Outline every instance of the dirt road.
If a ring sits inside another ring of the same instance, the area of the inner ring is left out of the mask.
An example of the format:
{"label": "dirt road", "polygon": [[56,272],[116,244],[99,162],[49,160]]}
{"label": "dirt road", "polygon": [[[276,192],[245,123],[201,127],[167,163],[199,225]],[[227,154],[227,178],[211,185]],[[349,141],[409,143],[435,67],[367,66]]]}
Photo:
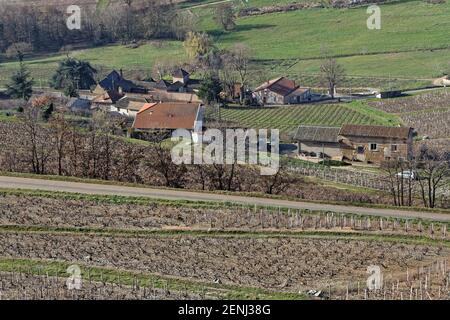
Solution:
{"label": "dirt road", "polygon": [[264,198],[239,196],[209,193],[205,192],[193,192],[189,191],[131,187],[86,183],[56,181],[52,180],[36,179],[12,177],[0,176],[0,188],[52,191],[87,194],[108,195],[143,197],[158,199],[200,201],[227,202],[250,205],[282,207],[296,209],[322,210],[332,212],[389,217],[410,218],[420,218],[438,221],[450,221],[450,215],[437,213],[404,210],[388,209],[379,209],[362,207],[302,202]]}

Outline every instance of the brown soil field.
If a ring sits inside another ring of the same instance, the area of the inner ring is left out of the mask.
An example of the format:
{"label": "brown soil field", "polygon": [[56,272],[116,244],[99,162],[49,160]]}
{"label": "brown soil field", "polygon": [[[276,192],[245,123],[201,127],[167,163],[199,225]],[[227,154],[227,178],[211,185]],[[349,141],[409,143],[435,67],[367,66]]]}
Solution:
{"label": "brown soil field", "polygon": [[234,217],[229,219],[235,221],[237,215],[242,212],[226,208],[218,210],[168,206],[155,203],[150,206],[126,204],[114,204],[98,203],[94,201],[53,199],[40,197],[8,195],[0,198],[0,224],[5,225],[13,224],[27,226],[34,226],[41,225],[61,227],[105,227],[119,229],[144,229],[163,228],[167,226],[176,227],[181,227],[198,223],[206,223],[206,217],[216,220],[223,219],[228,215]]}
{"label": "brown soil field", "polygon": [[136,287],[106,283],[83,280],[80,290],[68,290],[66,283],[66,278],[58,277],[31,275],[32,274],[0,272],[0,300],[197,300],[201,298],[198,295],[187,292],[177,292],[164,290],[156,288]]}
{"label": "brown soil field", "polygon": [[433,226],[413,221],[398,220],[372,217],[349,216],[301,211],[280,212],[258,208],[256,212],[252,209],[239,207],[207,208],[201,208],[174,206],[153,202],[148,205],[128,204],[114,204],[89,200],[73,200],[24,195],[2,195],[0,199],[0,225],[11,225],[33,227],[84,228],[99,229],[104,228],[118,230],[159,230],[163,229],[176,230],[237,230],[244,231],[253,230],[290,231],[313,230],[333,230],[341,232],[362,231],[381,234],[423,235],[441,239],[449,239],[450,235],[447,231],[448,226],[434,222]]}
{"label": "brown soil field", "polygon": [[27,233],[5,232],[0,234],[0,251],[3,257],[61,260],[73,263],[86,263],[91,266],[109,267],[140,271],[212,282],[218,278],[222,283],[257,287],[282,291],[296,292],[351,280],[367,278],[366,270],[369,265],[378,265],[388,272],[394,272],[417,266],[450,255],[449,248],[420,245],[411,245],[389,242],[338,239],[296,238],[215,237],[176,236],[128,237],[63,234]]}

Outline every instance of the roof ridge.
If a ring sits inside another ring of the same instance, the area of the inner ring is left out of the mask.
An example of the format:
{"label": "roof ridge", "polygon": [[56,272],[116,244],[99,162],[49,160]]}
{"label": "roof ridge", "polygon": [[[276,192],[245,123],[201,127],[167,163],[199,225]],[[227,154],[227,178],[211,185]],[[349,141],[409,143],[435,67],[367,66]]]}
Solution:
{"label": "roof ridge", "polygon": [[151,108],[152,108],[158,104],[159,103],[144,103],[142,107],[138,112],[138,114],[142,113],[142,112],[146,111]]}
{"label": "roof ridge", "polygon": [[300,125],[297,127],[301,128],[300,127],[318,128],[327,128],[340,129],[341,127],[324,126],[320,125],[319,126],[313,125]]}

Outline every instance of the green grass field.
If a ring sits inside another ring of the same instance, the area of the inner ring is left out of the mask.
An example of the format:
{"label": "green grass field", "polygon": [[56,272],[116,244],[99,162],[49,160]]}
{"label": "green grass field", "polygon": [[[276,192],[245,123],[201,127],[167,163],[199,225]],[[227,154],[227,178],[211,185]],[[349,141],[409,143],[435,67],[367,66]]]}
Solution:
{"label": "green grass field", "polygon": [[[326,54],[335,56],[344,67],[348,76],[343,86],[352,87],[397,88],[410,88],[431,84],[433,78],[437,78],[450,69],[450,45],[448,41],[450,26],[450,2],[439,4],[429,4],[422,1],[404,1],[400,3],[381,5],[382,30],[367,30],[366,21],[369,16],[366,12],[366,7],[347,9],[314,9],[239,18],[235,31],[223,32],[213,20],[214,5],[199,7],[194,6],[212,2],[208,0],[193,0],[183,4],[184,7],[193,7],[192,12],[198,17],[197,30],[206,31],[213,35],[219,47],[227,48],[238,42],[246,43],[254,52],[254,67],[262,70],[265,78],[287,75],[300,81],[303,85],[317,86],[321,61]],[[136,49],[132,49],[117,45],[75,51],[71,53],[75,57],[88,60],[101,69],[122,68],[126,70],[138,70],[148,74],[156,60],[165,59],[181,62],[188,60],[180,41],[158,41],[158,45],[147,44]],[[61,53],[48,57],[36,58],[26,61],[38,85],[46,85],[59,60],[65,58]],[[17,67],[17,63],[11,62],[0,64],[0,86],[4,84]],[[274,3],[274,0],[250,0],[247,6],[260,6]],[[240,9],[243,5],[241,1],[233,1]]]}
{"label": "green grass field", "polygon": [[339,127],[344,124],[359,124],[382,125],[394,126],[400,123],[399,119],[395,116],[387,114],[359,103],[352,103],[344,105],[313,105],[260,108],[248,108],[242,107],[226,108],[222,109],[221,114],[222,119],[232,122],[238,123],[246,127],[258,129],[279,129],[281,134],[290,134],[300,125],[319,125]]}

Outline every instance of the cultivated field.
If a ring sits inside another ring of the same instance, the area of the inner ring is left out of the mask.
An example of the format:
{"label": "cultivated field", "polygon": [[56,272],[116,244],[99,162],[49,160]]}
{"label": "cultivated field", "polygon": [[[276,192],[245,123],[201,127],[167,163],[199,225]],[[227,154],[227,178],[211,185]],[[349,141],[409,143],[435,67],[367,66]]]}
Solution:
{"label": "cultivated field", "polygon": [[364,279],[367,265],[382,265],[391,272],[398,271],[407,266],[411,268],[436,258],[449,256],[450,252],[447,248],[384,242],[337,239],[293,238],[268,238],[260,239],[252,237],[174,236],[129,237],[74,234],[3,232],[0,236],[0,248],[4,258],[50,259],[79,263],[87,262],[92,267],[110,267],[212,282],[216,279],[227,285],[249,286],[275,290],[295,292],[321,287],[330,282],[345,282],[355,277]]}
{"label": "cultivated field", "polygon": [[432,139],[447,139],[450,135],[450,105],[450,90],[439,90],[437,91],[429,92],[402,98],[388,99],[381,101],[372,101],[367,104],[372,107],[388,113],[397,115],[405,125],[415,128],[421,137],[426,136]]}
{"label": "cultivated field", "polygon": [[[367,277],[366,270],[369,265],[380,265],[390,280],[399,278],[405,269],[416,270],[450,257],[446,226],[425,221],[402,221],[387,219],[366,218],[310,212],[297,212],[226,206],[209,207],[201,203],[184,204],[165,203],[149,200],[144,203],[125,203],[124,199],[104,197],[80,199],[54,194],[54,197],[22,195],[19,202],[17,196],[5,194],[0,199],[0,290],[2,299],[196,299],[269,297],[304,298],[307,290],[317,289],[329,292],[336,298],[341,298],[347,284],[352,283],[352,296],[356,296],[357,284],[363,286]],[[83,290],[74,292],[66,289],[67,267],[73,264],[79,265],[82,271]],[[437,275],[434,279],[436,290],[438,281]],[[441,299],[446,295],[443,285]],[[429,289],[430,295],[438,293]],[[408,284],[402,280],[403,287]]]}
{"label": "cultivated field", "polygon": [[221,119],[233,122],[248,128],[268,128],[279,129],[281,133],[286,134],[292,133],[297,129],[299,125],[322,125],[326,126],[339,127],[344,124],[393,125],[399,123],[396,118],[382,112],[378,112],[362,106],[358,104],[344,105],[328,105],[320,104],[316,105],[294,106],[258,108],[249,108],[235,107],[225,108],[221,110]]}
{"label": "cultivated field", "polygon": [[38,275],[32,273],[18,272],[0,272],[0,300],[197,300],[202,298],[199,294],[195,294],[188,291],[180,292],[148,286],[143,287],[138,284],[129,285],[106,281],[102,282],[85,279],[80,290],[68,290],[66,285],[67,277],[63,272],[60,277],[50,276],[46,273]]}

